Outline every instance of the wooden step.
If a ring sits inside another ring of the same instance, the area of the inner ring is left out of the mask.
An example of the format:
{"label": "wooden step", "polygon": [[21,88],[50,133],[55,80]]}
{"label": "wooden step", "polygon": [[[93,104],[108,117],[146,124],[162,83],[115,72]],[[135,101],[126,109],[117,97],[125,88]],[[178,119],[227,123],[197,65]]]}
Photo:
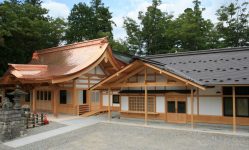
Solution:
{"label": "wooden step", "polygon": [[107,112],[107,109],[106,108],[102,108],[104,109],[95,110],[88,112],[85,113],[79,116],[86,117],[87,117],[99,114],[105,112]]}

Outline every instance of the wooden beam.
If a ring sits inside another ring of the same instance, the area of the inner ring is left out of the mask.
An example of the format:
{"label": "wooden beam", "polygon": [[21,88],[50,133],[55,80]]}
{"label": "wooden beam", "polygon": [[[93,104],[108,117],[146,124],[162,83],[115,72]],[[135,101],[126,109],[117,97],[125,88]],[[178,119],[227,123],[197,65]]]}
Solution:
{"label": "wooden beam", "polygon": [[136,69],[134,72],[134,70],[130,73],[129,74],[125,74],[125,77],[123,78],[121,78],[114,83],[119,83],[123,81],[125,81],[136,74],[140,72],[144,69],[144,67],[140,67],[142,68]]}
{"label": "wooden beam", "polygon": [[[97,88],[97,87],[102,85],[114,77],[116,77],[116,74],[114,74],[110,76],[100,82],[91,88],[93,90]],[[123,68],[116,73],[119,73],[120,74],[126,70],[130,68],[135,66],[141,62],[136,61],[132,63]]]}
{"label": "wooden beam", "polygon": [[[185,87],[186,85],[182,83],[172,82],[174,83],[166,82],[147,82],[146,85],[149,86],[169,86],[167,87],[174,86],[181,86]],[[105,86],[107,87],[143,87],[144,85],[144,83],[142,82],[140,83],[120,83],[112,84],[112,83],[108,85]]]}
{"label": "wooden beam", "polygon": [[191,127],[193,130],[194,126],[194,120],[193,115],[194,105],[193,100],[194,102],[193,92],[193,88],[191,88]]}
{"label": "wooden beam", "polygon": [[160,74],[163,73],[167,75],[177,79],[183,82],[191,85],[201,89],[204,90],[205,90],[205,87],[202,86],[186,79],[182,77],[179,76],[167,71],[161,69],[150,64],[146,63],[143,62],[144,65],[149,67],[160,72]]}
{"label": "wooden beam", "polygon": [[233,85],[232,89],[233,93],[232,91],[233,97],[233,132],[236,132],[236,103],[235,92],[235,88]]}

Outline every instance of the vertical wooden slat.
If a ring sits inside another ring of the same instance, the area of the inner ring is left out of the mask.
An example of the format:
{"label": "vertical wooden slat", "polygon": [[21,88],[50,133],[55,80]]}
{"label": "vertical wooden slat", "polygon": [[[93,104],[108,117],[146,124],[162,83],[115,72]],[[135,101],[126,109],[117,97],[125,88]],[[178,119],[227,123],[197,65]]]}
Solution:
{"label": "vertical wooden slat", "polygon": [[197,115],[199,115],[199,88],[197,88]]}
{"label": "vertical wooden slat", "polygon": [[194,108],[192,107],[194,106],[193,103],[194,105],[193,100],[194,100],[193,93],[193,88],[191,88],[191,128],[195,127],[194,126],[194,122],[193,113]]}
{"label": "vertical wooden slat", "polygon": [[235,93],[235,87],[234,86],[232,87],[233,93],[232,91],[233,97],[233,132],[236,132],[236,106]]}
{"label": "vertical wooden slat", "polygon": [[54,97],[53,95],[53,101],[54,105],[53,103],[54,106],[53,113],[56,118],[58,116],[57,109],[58,105],[57,107],[58,103],[57,102],[59,98],[59,90],[55,88],[53,90]]}
{"label": "vertical wooden slat", "polygon": [[34,114],[36,111],[36,90],[34,88],[32,91],[33,94],[31,95],[33,96],[32,99],[33,103],[32,101],[32,110]]}
{"label": "vertical wooden slat", "polygon": [[148,101],[147,86],[146,84],[147,80],[147,67],[145,67],[144,79],[144,83],[145,95],[144,102],[145,100],[144,105],[145,109],[144,107],[145,110],[145,125],[147,125],[148,115]]}
{"label": "vertical wooden slat", "polygon": [[147,90],[147,86],[143,87],[145,88],[145,107],[144,105],[145,109],[145,125],[147,125],[148,115],[147,111],[148,113],[148,103]]}

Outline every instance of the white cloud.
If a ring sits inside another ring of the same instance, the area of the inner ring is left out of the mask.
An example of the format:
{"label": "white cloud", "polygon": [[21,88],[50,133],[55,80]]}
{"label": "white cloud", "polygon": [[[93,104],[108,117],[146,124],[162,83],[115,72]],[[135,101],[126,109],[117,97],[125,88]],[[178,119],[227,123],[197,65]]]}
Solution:
{"label": "white cloud", "polygon": [[57,17],[64,18],[65,20],[68,16],[70,12],[70,11],[67,5],[63,3],[61,3],[51,0],[46,0],[42,3],[42,7],[48,9],[49,11],[49,15],[56,18]]}

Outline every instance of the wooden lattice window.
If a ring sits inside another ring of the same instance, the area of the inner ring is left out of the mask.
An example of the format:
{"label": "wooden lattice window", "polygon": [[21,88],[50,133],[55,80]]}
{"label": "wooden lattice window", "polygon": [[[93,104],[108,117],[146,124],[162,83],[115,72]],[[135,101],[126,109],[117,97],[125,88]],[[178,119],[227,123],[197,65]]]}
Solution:
{"label": "wooden lattice window", "polygon": [[[133,111],[144,112],[144,96],[133,96],[129,97],[129,111]],[[155,101],[154,97],[150,96],[148,98],[148,112],[155,112]]]}

